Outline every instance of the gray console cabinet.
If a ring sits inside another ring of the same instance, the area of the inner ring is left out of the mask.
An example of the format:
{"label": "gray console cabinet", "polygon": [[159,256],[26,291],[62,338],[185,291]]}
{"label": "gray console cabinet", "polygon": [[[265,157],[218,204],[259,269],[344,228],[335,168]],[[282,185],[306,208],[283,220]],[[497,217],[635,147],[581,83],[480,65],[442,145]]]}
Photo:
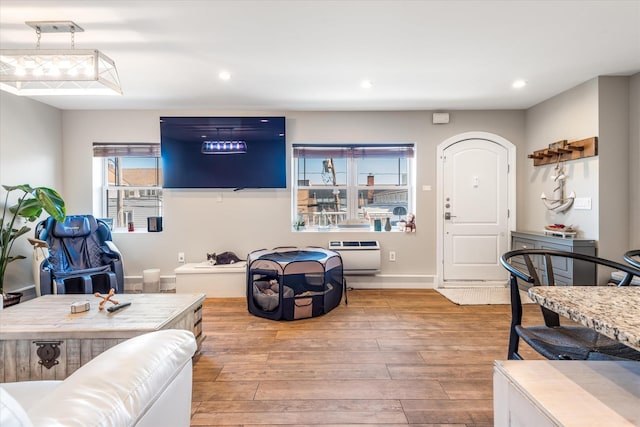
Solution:
{"label": "gray console cabinet", "polygon": [[[571,238],[567,237],[565,238],[538,232],[512,231],[511,236],[511,246],[513,250],[520,249],[532,249],[557,250],[595,256],[596,254],[596,241],[594,240]],[[565,286],[574,284],[585,285],[595,285],[597,280],[595,264],[567,258],[552,257],[556,282],[558,286]],[[536,256],[536,266],[541,282],[546,285],[546,279],[543,273],[543,267],[541,258]],[[524,272],[527,266],[521,265]],[[514,260],[515,263],[520,264],[520,263]]]}

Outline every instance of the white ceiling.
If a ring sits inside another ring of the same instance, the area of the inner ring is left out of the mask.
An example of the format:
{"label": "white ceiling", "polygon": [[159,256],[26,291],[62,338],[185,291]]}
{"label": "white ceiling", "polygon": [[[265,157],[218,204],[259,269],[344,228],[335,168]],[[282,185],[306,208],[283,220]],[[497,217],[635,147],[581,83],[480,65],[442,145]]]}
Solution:
{"label": "white ceiling", "polygon": [[[640,71],[640,0],[477,1],[289,0],[271,1],[164,0],[110,1],[82,0],[1,0],[0,5],[0,48],[35,48],[36,34],[24,21],[71,20],[86,30],[75,35],[75,48],[97,48],[115,61],[125,95],[112,97],[38,97],[40,101],[62,109],[211,109],[234,110],[335,110],[524,109],[599,75],[631,75]],[[69,48],[70,34],[42,34],[42,49]],[[525,79],[530,84],[517,91],[510,86],[515,79]],[[225,69],[233,75],[229,81],[219,80],[218,72]],[[363,89],[360,85],[365,78],[373,81],[373,88]]]}

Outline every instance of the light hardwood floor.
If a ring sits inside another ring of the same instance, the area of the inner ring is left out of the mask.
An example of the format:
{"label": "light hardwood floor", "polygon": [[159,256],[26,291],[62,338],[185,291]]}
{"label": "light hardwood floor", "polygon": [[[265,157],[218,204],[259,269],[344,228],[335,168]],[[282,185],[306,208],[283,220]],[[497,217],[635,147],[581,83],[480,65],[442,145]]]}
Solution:
{"label": "light hardwood floor", "polygon": [[[248,313],[245,298],[206,299],[204,306],[203,330],[207,337],[194,366],[192,426],[230,425],[235,426],[302,426],[393,425],[489,427],[493,425],[492,382],[492,361],[506,357],[510,314],[508,305],[476,306],[457,306],[432,290],[356,290],[349,292],[349,305],[343,304],[324,316],[291,322],[262,319]],[[525,322],[540,323],[540,311],[537,305],[526,305]],[[525,358],[540,359],[534,352],[524,350]]]}

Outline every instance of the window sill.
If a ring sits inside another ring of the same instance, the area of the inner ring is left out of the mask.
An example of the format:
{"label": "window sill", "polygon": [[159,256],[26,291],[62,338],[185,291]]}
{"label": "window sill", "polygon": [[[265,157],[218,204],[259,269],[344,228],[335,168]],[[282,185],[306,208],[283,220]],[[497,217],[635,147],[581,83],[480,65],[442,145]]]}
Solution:
{"label": "window sill", "polygon": [[[355,232],[368,233],[406,233],[403,231],[396,227],[388,231],[384,230],[379,231],[375,231],[372,227],[325,227],[312,226],[308,227],[303,227],[298,229],[292,228],[291,232],[298,233],[317,233],[322,232],[333,233],[340,232],[351,233]],[[412,234],[407,232],[406,234]]]}
{"label": "window sill", "polygon": [[124,228],[118,228],[111,230],[112,235],[113,234],[123,235],[126,234],[154,234],[159,232],[150,232],[145,229],[137,229],[133,231],[128,231],[128,229]]}

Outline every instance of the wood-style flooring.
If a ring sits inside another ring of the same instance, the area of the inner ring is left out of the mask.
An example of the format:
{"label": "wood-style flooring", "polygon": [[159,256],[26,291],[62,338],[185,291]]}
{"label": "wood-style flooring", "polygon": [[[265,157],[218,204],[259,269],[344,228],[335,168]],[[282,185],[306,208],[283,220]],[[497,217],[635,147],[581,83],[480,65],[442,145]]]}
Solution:
{"label": "wood-style flooring", "polygon": [[[203,332],[207,337],[194,365],[192,426],[226,425],[231,426],[397,426],[410,424],[415,426],[486,427],[493,425],[492,381],[493,360],[506,358],[510,312],[509,305],[456,306],[433,290],[355,290],[349,292],[348,305],[343,304],[324,316],[291,322],[262,319],[248,313],[245,298],[207,299],[204,304]],[[541,323],[540,311],[537,305],[526,305],[524,323]],[[532,350],[523,349],[524,358],[540,359]]]}

